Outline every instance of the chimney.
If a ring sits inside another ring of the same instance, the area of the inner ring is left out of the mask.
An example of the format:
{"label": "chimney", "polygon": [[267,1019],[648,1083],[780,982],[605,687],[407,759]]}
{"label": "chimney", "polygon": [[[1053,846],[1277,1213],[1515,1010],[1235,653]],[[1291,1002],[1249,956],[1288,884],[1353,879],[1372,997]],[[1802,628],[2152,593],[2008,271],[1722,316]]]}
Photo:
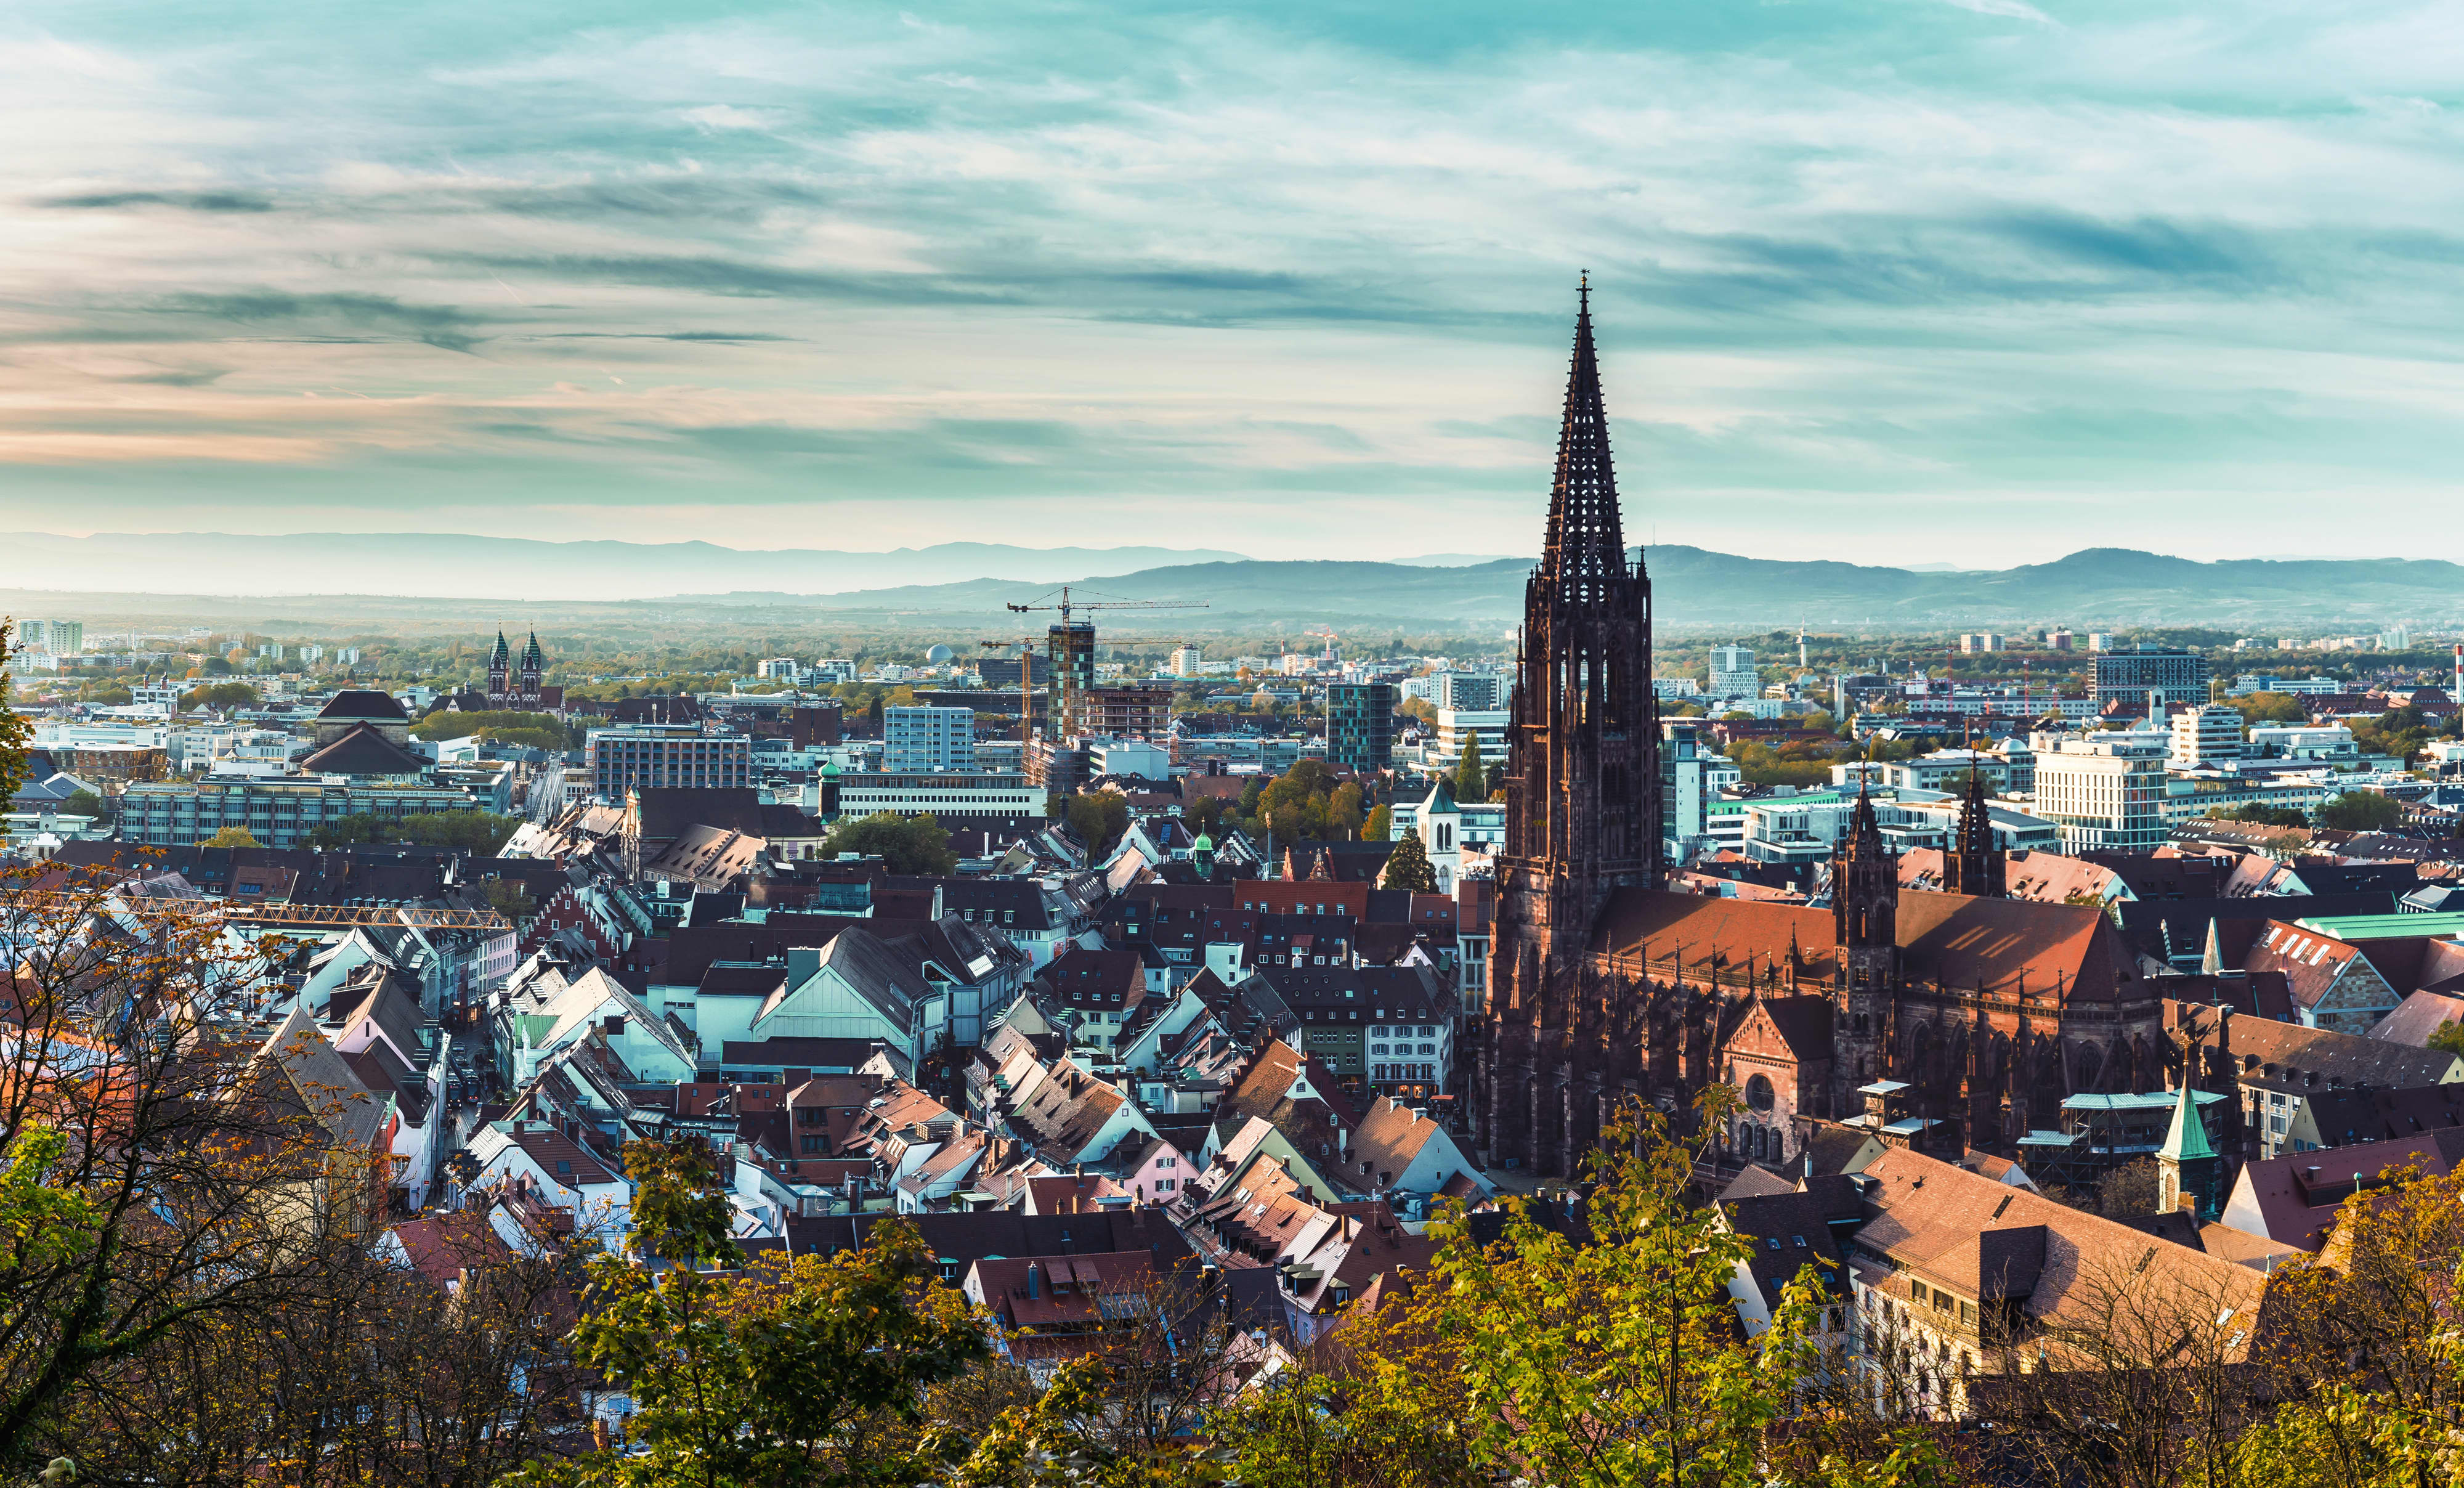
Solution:
{"label": "chimney", "polygon": [[1026,1294],[1029,1299],[1038,1299],[1041,1294],[1041,1267],[1031,1260],[1026,1275]]}

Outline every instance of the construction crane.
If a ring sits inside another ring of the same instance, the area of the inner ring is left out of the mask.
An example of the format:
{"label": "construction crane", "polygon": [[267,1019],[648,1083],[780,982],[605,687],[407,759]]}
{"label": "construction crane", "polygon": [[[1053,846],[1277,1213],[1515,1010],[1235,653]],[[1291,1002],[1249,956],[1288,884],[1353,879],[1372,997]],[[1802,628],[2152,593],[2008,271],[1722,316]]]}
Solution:
{"label": "construction crane", "polygon": [[1073,600],[1071,585],[1058,589],[1059,603],[1049,603],[1051,592],[1026,604],[1009,603],[1004,606],[1010,612],[1057,611],[1061,620],[1046,631],[1047,654],[1052,665],[1051,687],[1058,697],[1052,735],[1057,739],[1067,722],[1076,717],[1077,693],[1093,678],[1094,622],[1076,618],[1081,611],[1193,610],[1211,608],[1202,602],[1105,598],[1089,601]]}
{"label": "construction crane", "polygon": [[0,896],[0,914],[22,904],[51,909],[153,918],[213,919],[235,925],[288,926],[401,925],[426,930],[474,930],[499,932],[515,929],[511,921],[495,911],[452,910],[405,906],[284,904],[210,899],[155,898],[146,895],[121,896],[105,887],[84,892],[30,891]]}
{"label": "construction crane", "polygon": [[1026,768],[1025,751],[1029,744],[1032,709],[1032,674],[1033,647],[1039,636],[1024,635],[1003,639],[987,639],[979,641],[979,648],[987,651],[1005,650],[1013,646],[1018,648],[1021,667],[1021,711],[1019,724],[1019,737],[1022,749],[1021,769]]}

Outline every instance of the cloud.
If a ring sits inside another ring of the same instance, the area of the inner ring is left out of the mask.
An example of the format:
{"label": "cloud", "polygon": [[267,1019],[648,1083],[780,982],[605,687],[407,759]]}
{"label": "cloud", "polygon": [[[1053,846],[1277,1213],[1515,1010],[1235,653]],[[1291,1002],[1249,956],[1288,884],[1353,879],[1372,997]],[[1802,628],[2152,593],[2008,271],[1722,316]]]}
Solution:
{"label": "cloud", "polygon": [[[2413,498],[2448,478],[2440,448],[2464,404],[2450,353],[2464,309],[2450,269],[2464,249],[2464,119],[2440,107],[2453,12],[2406,0],[2363,11],[2050,8],[1948,0],[2004,24],[1947,24],[1940,8],[1805,0],[1790,6],[1482,13],[1273,5],[1209,18],[1163,6],[1014,11],[605,11],[580,32],[483,13],[363,32],[61,10],[44,46],[0,54],[0,197],[33,206],[0,232],[0,398],[15,430],[77,438],[77,478],[102,480],[112,429],[160,442],[130,452],[118,509],[188,510],[178,441],[250,440],[217,500],[292,509],[486,490],[472,512],[655,538],[664,513],[753,509],[780,540],[828,541],[846,522],[961,521],[1001,539],[1048,520],[1047,501],[1094,529],[1173,514],[1224,545],[1412,547],[1435,511],[1463,549],[1526,550],[1555,422],[1573,272],[1593,269],[1630,508],[1668,538],[1710,536],[1747,498],[1783,518],[1751,540],[1969,561],[2040,539],[2043,506],[2113,491],[2194,537],[2312,511],[2321,489],[2421,514],[2408,541],[2464,546],[2464,517]],[[62,488],[0,479],[0,520],[38,520]]]}
{"label": "cloud", "polygon": [[198,191],[136,190],[53,197],[36,201],[38,207],[64,210],[122,210],[140,207],[157,207],[207,213],[262,213],[276,211],[275,201],[262,194],[231,190]]}
{"label": "cloud", "polygon": [[1947,4],[1976,13],[1985,15],[2026,20],[2050,28],[2059,25],[2052,17],[2022,0],[1942,0]]}
{"label": "cloud", "polygon": [[259,290],[236,293],[182,293],[163,297],[146,308],[174,317],[195,317],[251,326],[275,327],[304,338],[340,342],[410,340],[448,350],[468,352],[486,339],[476,331],[486,321],[453,306],[407,303],[390,296],[342,293],[297,294]]}

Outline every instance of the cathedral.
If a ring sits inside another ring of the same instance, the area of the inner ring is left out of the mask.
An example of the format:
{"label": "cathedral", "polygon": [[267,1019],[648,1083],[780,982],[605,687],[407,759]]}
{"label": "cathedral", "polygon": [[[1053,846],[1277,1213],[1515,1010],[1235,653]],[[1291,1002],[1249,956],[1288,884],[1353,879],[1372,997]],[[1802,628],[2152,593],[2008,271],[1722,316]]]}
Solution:
{"label": "cathedral", "polygon": [[1798,1156],[1812,1122],[1859,1122],[1885,1140],[1954,1156],[1970,1147],[2013,1154],[2030,1132],[2059,1128],[2066,1096],[2164,1089],[2168,1051],[2161,994],[2098,907],[2009,899],[1980,782],[1971,779],[1940,893],[1905,892],[1869,801],[1860,801],[1831,866],[1829,907],[1683,895],[1664,888],[1660,734],[1652,685],[1652,590],[1643,559],[1625,548],[1586,286],[1581,298],[1542,558],[1529,580],[1505,759],[1507,826],[1499,853],[1487,1012],[1472,1081],[1478,1137],[1491,1164],[1572,1176],[1619,1105],[1638,1098],[1684,1118],[1696,1094],[1716,1083],[1738,1090],[1745,1107],[1715,1142],[1727,1162],[1785,1163]]}
{"label": "cathedral", "polygon": [[561,709],[561,688],[543,685],[544,656],[533,629],[517,665],[501,628],[490,660],[485,700],[487,708],[556,711]]}

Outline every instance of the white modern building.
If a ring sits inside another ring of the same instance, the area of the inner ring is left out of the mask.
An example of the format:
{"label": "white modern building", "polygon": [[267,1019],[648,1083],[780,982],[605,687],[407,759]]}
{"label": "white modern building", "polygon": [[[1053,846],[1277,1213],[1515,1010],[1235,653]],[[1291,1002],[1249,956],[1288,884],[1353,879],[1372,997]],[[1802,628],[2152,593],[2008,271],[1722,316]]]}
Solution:
{"label": "white modern building", "polygon": [[974,710],[962,706],[907,705],[883,708],[884,769],[898,772],[940,772],[974,770]]}
{"label": "white modern building", "polygon": [[1510,722],[1510,712],[1503,709],[1464,710],[1440,709],[1437,741],[1424,757],[1424,773],[1451,775],[1459,765],[1469,739],[1477,736],[1484,765],[1493,771],[1504,761],[1506,733]]}
{"label": "white modern building", "polygon": [[2176,767],[2194,767],[2240,758],[2242,754],[2243,717],[2238,710],[2219,703],[2193,707],[2172,717],[2168,762]]}
{"label": "white modern building", "polygon": [[1042,816],[1045,807],[1045,790],[1021,774],[982,772],[885,772],[838,775],[838,816],[858,817],[885,811],[904,815],[932,814],[944,823],[960,816]]}
{"label": "white modern building", "polygon": [[2097,850],[2147,852],[2164,843],[2167,743],[2146,735],[2106,734],[2041,741],[2036,747],[2033,813],[2059,826],[2066,854]]}
{"label": "white modern building", "polygon": [[1707,692],[1713,696],[1749,698],[1759,697],[1761,689],[1752,650],[1741,646],[1725,645],[1711,648],[1709,653]]}

